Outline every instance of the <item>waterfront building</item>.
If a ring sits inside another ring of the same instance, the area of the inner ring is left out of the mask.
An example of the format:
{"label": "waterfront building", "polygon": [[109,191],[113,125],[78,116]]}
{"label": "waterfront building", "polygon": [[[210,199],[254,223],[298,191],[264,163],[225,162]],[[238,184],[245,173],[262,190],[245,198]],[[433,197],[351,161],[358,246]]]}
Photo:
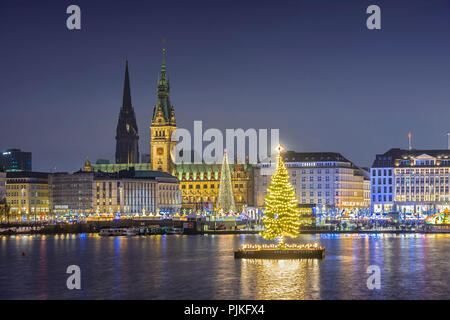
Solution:
{"label": "waterfront building", "polygon": [[2,167],[6,172],[23,171],[32,171],[32,156],[31,152],[25,152],[18,149],[10,149],[0,154],[0,168]]}
{"label": "waterfront building", "polygon": [[364,201],[364,207],[369,208],[371,207],[371,188],[370,171],[365,168],[362,168],[364,177],[363,183]]}
{"label": "waterfront building", "polygon": [[[142,154],[142,163],[138,163],[137,158],[128,154],[122,157],[117,156],[125,153],[119,152],[120,146],[116,149],[116,163],[98,162],[92,163],[87,159],[82,171],[113,174],[125,170],[134,170],[138,172],[149,172],[158,171],[176,177],[179,181],[182,198],[182,208],[190,210],[204,210],[213,211],[218,197],[221,165],[217,164],[194,163],[193,160],[189,163],[175,164],[172,152],[177,143],[171,140],[171,136],[177,130],[174,107],[170,100],[170,86],[167,73],[165,48],[163,50],[163,58],[157,88],[157,100],[154,107],[150,130],[151,154]],[[247,206],[252,206],[254,202],[253,177],[253,170],[254,166],[247,163],[242,164],[230,163],[230,170],[234,196],[237,210],[241,210]],[[128,66],[125,75],[124,101],[118,125],[118,131],[123,132],[116,137],[129,137],[124,132],[128,132],[125,119],[129,119],[131,123],[135,123],[134,111],[132,111],[129,84]],[[136,135],[132,135],[132,139],[121,139],[121,141],[133,141],[137,142],[137,127],[131,126]],[[137,150],[130,142],[127,147],[122,150]],[[106,209],[99,206],[99,210]]]}
{"label": "waterfront building", "polygon": [[138,131],[135,114],[131,101],[131,97],[128,66],[128,60],[126,64],[124,86],[123,97],[123,101],[118,120],[116,131],[116,151],[115,155],[116,163],[139,163],[139,152],[138,139],[139,141]]}
{"label": "waterfront building", "polygon": [[7,210],[9,210],[6,205],[6,172],[2,171],[2,169],[0,166],[0,221],[2,221],[6,218],[7,214]]}
{"label": "waterfront building", "polygon": [[10,206],[10,213],[12,220],[21,221],[30,221],[45,220],[49,217],[50,209],[49,204],[50,204],[48,184],[48,173],[36,172],[7,172],[6,191],[7,204]]}
{"label": "waterfront building", "polygon": [[[158,212],[171,214],[180,211],[181,203],[181,197],[178,179],[164,172],[146,171],[137,171],[131,169],[110,173],[98,171],[89,171],[81,170],[72,174],[66,173],[50,174],[51,206],[52,210],[59,216],[86,216],[92,214],[133,215],[154,214]],[[86,165],[84,169],[90,166]]]}
{"label": "waterfront building", "polygon": [[405,150],[397,148],[393,148],[383,154],[377,154],[371,169],[371,181],[372,209],[376,212],[382,212],[397,211],[405,213],[424,214],[434,213],[450,207],[450,195],[449,188],[450,150]]}
{"label": "waterfront building", "polygon": [[[175,110],[170,100],[170,87],[167,74],[167,69],[165,59],[165,49],[163,49],[163,62],[161,68],[158,84],[157,93],[157,101],[154,107],[152,122],[150,127],[151,133],[151,147],[150,164],[151,170],[166,172],[173,175],[179,179],[182,193],[182,208],[195,211],[202,210],[213,211],[218,198],[222,159],[218,159],[218,163],[211,164],[190,162],[177,164],[174,163],[175,156],[172,152],[177,143],[170,139],[177,128],[175,116]],[[253,205],[254,192],[253,189],[253,166],[246,163],[243,164],[231,163],[229,165],[236,208],[239,211],[248,205]]]}
{"label": "waterfront building", "polygon": [[[311,205],[319,210],[338,209],[364,209],[369,207],[368,200],[368,193],[363,191],[368,188],[367,175],[364,170],[358,167],[339,153],[329,152],[301,152],[287,151],[282,154],[283,159],[288,170],[300,207],[307,211],[311,209],[306,205]],[[255,204],[257,208],[263,208],[267,188],[270,183],[271,176],[274,172],[276,164],[275,159],[269,158],[260,162],[255,172]]]}
{"label": "waterfront building", "polygon": [[1,204],[5,203],[6,199],[6,172],[2,171],[0,167],[0,204]]}
{"label": "waterfront building", "polygon": [[0,207],[4,207],[6,203],[6,172],[2,171],[0,167]]}
{"label": "waterfront building", "polygon": [[72,174],[64,173],[53,173],[49,175],[50,203],[51,212],[57,216],[74,214],[75,215],[86,215],[93,212],[94,178],[94,172],[90,171],[79,171]]}
{"label": "waterfront building", "polygon": [[[206,164],[202,163],[198,164],[192,163],[187,164],[179,164],[175,165],[175,169],[174,176],[179,179],[182,193],[182,204],[183,208],[196,211],[199,210],[213,211],[217,203],[219,192],[219,187],[221,176],[221,164]],[[239,213],[246,206],[252,206],[254,202],[253,179],[253,166],[247,163],[242,164],[234,163],[230,163],[229,166],[234,197],[236,209]]]}
{"label": "waterfront building", "polygon": [[150,141],[151,145],[151,158],[150,156],[152,170],[162,171],[172,174],[174,169],[174,160],[173,150],[176,145],[176,141],[171,141],[172,134],[177,130],[174,107],[170,101],[170,88],[169,81],[167,77],[167,70],[165,62],[165,49],[163,49],[163,61],[161,66],[160,75],[157,88],[157,101],[154,107],[152,120],[150,128],[151,133],[151,137]]}

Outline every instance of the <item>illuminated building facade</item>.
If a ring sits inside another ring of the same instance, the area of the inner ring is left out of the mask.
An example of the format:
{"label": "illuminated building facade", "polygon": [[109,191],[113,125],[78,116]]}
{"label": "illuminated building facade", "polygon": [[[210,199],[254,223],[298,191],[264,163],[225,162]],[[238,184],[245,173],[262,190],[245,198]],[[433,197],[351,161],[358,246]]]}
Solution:
{"label": "illuminated building facade", "polygon": [[171,141],[172,134],[177,130],[174,107],[170,101],[170,87],[167,75],[167,71],[165,63],[165,49],[163,49],[163,60],[160,73],[160,77],[158,82],[157,97],[157,101],[154,107],[152,120],[150,128],[151,134],[151,154],[150,158],[152,170],[165,172],[173,174],[174,164],[172,151],[176,145],[176,141]]}
{"label": "illuminated building facade", "polygon": [[[324,152],[306,153],[302,152],[286,151],[282,156],[291,178],[291,182],[296,192],[296,196],[301,207],[307,205],[313,205],[321,210],[325,209],[353,209],[357,208],[362,209],[369,207],[368,200],[368,193],[364,188],[368,189],[367,174],[364,170],[358,167],[338,153]],[[259,163],[255,173],[255,200],[257,208],[263,208],[267,188],[270,184],[270,179],[275,169],[276,163],[274,159],[269,158]]]}
{"label": "illuminated building facade", "polygon": [[10,149],[0,154],[0,168],[3,167],[4,171],[8,172],[21,171],[32,171],[32,156],[31,152],[24,152],[19,149]]}
{"label": "illuminated building facade", "polygon": [[34,172],[8,172],[7,175],[6,191],[7,203],[10,207],[11,219],[17,221],[31,221],[44,220],[48,218],[50,212],[49,207],[50,201],[49,197],[50,197],[48,185],[48,173]]}
{"label": "illuminated building facade", "polygon": [[[219,190],[221,164],[190,163],[178,164],[174,163],[174,155],[172,151],[176,145],[176,141],[171,141],[171,136],[177,130],[176,123],[174,106],[170,103],[170,88],[165,61],[165,51],[163,48],[163,61],[158,82],[157,99],[153,112],[152,122],[150,127],[151,133],[151,145],[150,166],[151,170],[164,172],[172,174],[179,179],[182,193],[182,204],[183,208],[194,210],[204,210],[213,211],[216,203]],[[236,206],[239,211],[244,205],[253,205],[253,166],[246,164],[230,164],[231,177]]]}
{"label": "illuminated building facade", "polygon": [[371,185],[370,174],[369,170],[363,169],[364,177],[363,185],[364,199],[364,207],[369,208],[371,207]]}
{"label": "illuminated building facade", "polygon": [[137,171],[130,169],[112,173],[88,171],[79,171],[72,174],[64,173],[51,174],[50,181],[52,210],[58,215],[66,215],[111,214],[115,215],[119,213],[125,215],[148,214],[157,212],[170,213],[179,212],[181,205],[181,197],[178,179],[166,173],[151,171]]}
{"label": "illuminated building facade", "polygon": [[1,167],[0,170],[0,207],[3,207],[6,203],[6,172],[1,171]]}
{"label": "illuminated building facade", "polygon": [[57,216],[75,214],[87,214],[93,212],[93,185],[94,173],[80,171],[72,174],[64,173],[53,173],[49,175],[50,203],[51,212]]}
{"label": "illuminated building facade", "polygon": [[[202,164],[176,164],[175,169],[174,176],[179,179],[182,193],[182,200],[183,208],[195,210],[205,210],[210,211],[214,210],[219,192],[219,186],[221,174],[221,164]],[[246,205],[252,206],[254,202],[253,175],[254,166],[247,163],[243,164],[231,163],[229,165],[236,209],[239,211]]]}
{"label": "illuminated building facade", "polygon": [[4,214],[6,214],[5,209],[6,211],[6,172],[3,172],[1,168],[0,169],[0,220]]}
{"label": "illuminated building facade", "polygon": [[372,194],[372,205],[374,212],[383,211],[388,212],[392,210],[407,213],[433,213],[450,207],[450,194],[449,190],[450,166],[450,150],[405,150],[394,148],[383,154],[378,154],[371,168]]}

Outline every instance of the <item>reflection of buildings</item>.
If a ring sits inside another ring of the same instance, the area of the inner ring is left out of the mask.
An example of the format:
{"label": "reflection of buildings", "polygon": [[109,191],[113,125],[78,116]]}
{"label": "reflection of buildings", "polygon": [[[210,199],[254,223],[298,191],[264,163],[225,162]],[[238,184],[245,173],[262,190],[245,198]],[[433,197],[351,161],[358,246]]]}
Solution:
{"label": "reflection of buildings", "polygon": [[371,169],[371,179],[372,207],[376,212],[383,211],[388,212],[392,210],[397,210],[401,212],[416,213],[438,211],[450,207],[449,177],[450,161],[450,150],[413,150],[391,149],[385,153],[377,155]]}
{"label": "reflection of buildings", "polygon": [[[301,153],[290,151],[283,153],[283,157],[291,178],[291,182],[296,192],[300,206],[311,205],[323,208],[367,208],[369,199],[367,191],[368,181],[365,171],[358,167],[338,153],[325,152],[309,153]],[[269,158],[259,163],[258,167],[255,171],[255,199],[256,205],[259,209],[264,206],[264,199],[266,195],[266,190],[270,183],[270,178],[275,169],[276,163]],[[366,192],[363,191],[365,186]]]}
{"label": "reflection of buildings", "polygon": [[0,154],[0,168],[3,167],[5,171],[9,172],[16,171],[32,171],[32,156],[31,152],[24,152],[19,149],[10,149]]}
{"label": "reflection of buildings", "polygon": [[89,213],[134,214],[151,213],[155,214],[158,210],[170,213],[178,211],[181,205],[181,199],[178,180],[169,174],[155,171],[136,171],[132,169],[110,173],[92,170],[88,160],[83,171],[79,171],[72,174],[64,173],[56,173],[50,175],[52,209],[58,214],[81,213],[85,214]]}
{"label": "reflection of buildings", "polygon": [[13,219],[21,217],[27,220],[34,219],[40,220],[45,218],[49,213],[49,202],[48,177],[48,173],[34,172],[8,172],[6,189],[7,193],[7,202],[11,209],[11,215]]}

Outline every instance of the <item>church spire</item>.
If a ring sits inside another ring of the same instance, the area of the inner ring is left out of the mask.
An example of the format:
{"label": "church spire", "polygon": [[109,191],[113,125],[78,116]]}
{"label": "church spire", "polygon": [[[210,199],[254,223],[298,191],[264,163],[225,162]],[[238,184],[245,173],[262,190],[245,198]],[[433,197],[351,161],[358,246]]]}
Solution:
{"label": "church spire", "polygon": [[166,61],[165,61],[166,59],[165,54],[166,56],[166,51],[165,47],[163,47],[162,52],[162,62],[160,76],[160,80],[163,81],[167,81],[167,76]]}
{"label": "church spire", "polygon": [[116,131],[116,155],[115,153],[116,163],[139,163],[139,154],[138,139],[139,141],[138,131],[135,114],[131,101],[130,83],[128,65],[128,60],[126,60],[126,64],[122,106],[120,110]]}
{"label": "church spire", "polygon": [[173,107],[170,102],[170,87],[167,74],[166,55],[165,40],[163,40],[162,57],[162,61],[159,79],[158,82],[157,98],[157,102],[154,108],[153,115],[153,122],[155,121],[158,114],[161,114],[165,122],[175,125],[175,121]]}
{"label": "church spire", "polygon": [[131,97],[130,86],[129,77],[128,64],[128,60],[126,60],[125,78],[124,83],[123,98],[123,102],[122,107],[125,109],[130,109],[132,108]]}

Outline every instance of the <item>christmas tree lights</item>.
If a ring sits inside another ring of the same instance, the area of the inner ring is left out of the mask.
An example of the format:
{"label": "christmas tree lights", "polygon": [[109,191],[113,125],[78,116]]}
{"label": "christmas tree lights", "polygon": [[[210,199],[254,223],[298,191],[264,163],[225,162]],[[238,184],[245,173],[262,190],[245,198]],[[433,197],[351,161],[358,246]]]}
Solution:
{"label": "christmas tree lights", "polygon": [[273,240],[276,239],[278,248],[285,248],[284,237],[290,237],[294,238],[299,235],[300,219],[300,212],[298,208],[298,203],[295,192],[289,180],[289,175],[281,156],[282,149],[280,145],[277,149],[278,153],[277,158],[277,166],[274,175],[272,175],[270,185],[267,190],[267,194],[265,200],[265,209],[263,221],[265,229],[261,234],[265,239]]}
{"label": "christmas tree lights", "polygon": [[231,177],[226,150],[225,149],[224,153],[221,171],[221,177],[219,187],[219,191],[217,207],[218,207],[220,215],[236,212],[234,198],[233,190],[232,188]]}

